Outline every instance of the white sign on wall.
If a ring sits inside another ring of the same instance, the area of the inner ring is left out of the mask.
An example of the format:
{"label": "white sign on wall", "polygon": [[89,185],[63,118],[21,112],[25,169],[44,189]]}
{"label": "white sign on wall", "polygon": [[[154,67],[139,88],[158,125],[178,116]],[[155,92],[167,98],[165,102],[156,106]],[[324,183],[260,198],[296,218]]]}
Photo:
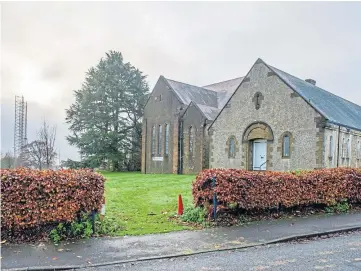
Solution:
{"label": "white sign on wall", "polygon": [[163,157],[152,157],[152,160],[155,161],[163,161]]}

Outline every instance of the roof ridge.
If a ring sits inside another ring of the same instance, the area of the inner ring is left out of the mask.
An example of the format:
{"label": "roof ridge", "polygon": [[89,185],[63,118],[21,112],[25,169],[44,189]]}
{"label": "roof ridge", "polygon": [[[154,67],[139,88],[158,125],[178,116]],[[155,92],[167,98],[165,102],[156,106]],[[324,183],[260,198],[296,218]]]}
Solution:
{"label": "roof ridge", "polygon": [[[313,88],[314,87],[320,89],[320,90],[328,93],[347,102],[357,106],[361,109],[361,105],[354,103],[340,96],[326,90],[316,85],[311,84]],[[291,76],[297,79],[305,82],[306,83],[310,84],[310,83],[296,76],[282,70],[270,65],[267,65],[274,69],[278,70],[284,73],[289,76]]]}

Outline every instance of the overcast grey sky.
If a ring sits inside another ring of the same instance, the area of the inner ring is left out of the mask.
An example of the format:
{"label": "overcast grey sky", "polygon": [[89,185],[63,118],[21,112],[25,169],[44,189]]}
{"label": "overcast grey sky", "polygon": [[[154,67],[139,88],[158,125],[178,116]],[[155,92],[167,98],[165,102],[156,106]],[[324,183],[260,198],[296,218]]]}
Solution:
{"label": "overcast grey sky", "polygon": [[58,127],[57,147],[61,150],[61,159],[77,158],[76,150],[68,145],[65,139],[68,132],[64,119],[66,110],[73,100],[72,91],[81,87],[85,72],[110,50],[121,51],[125,59],[148,75],[149,83],[152,88],[160,75],[196,85],[203,85],[245,75],[255,61],[259,57],[271,65],[301,78],[315,78],[318,86],[361,105],[361,2],[317,2],[294,3],[290,2],[227,2],[142,2],[36,2],[1,3],[1,151],[11,150],[13,145],[14,94],[23,95],[28,102],[29,131],[28,138],[32,141],[43,117]]}

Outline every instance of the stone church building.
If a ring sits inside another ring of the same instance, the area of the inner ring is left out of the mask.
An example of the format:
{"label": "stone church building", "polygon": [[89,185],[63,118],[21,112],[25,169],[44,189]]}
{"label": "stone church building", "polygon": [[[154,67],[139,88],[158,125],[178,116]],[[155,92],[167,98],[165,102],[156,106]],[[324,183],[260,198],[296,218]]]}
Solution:
{"label": "stone church building", "polygon": [[303,80],[273,67],[258,59],[246,76],[200,87],[179,82],[160,76],[146,104],[143,122],[142,153],[142,173],[156,173],[195,174],[206,168],[238,168],[250,170],[270,170],[281,171],[348,166],[349,167],[361,167],[361,107],[316,86],[315,80],[309,79]]}

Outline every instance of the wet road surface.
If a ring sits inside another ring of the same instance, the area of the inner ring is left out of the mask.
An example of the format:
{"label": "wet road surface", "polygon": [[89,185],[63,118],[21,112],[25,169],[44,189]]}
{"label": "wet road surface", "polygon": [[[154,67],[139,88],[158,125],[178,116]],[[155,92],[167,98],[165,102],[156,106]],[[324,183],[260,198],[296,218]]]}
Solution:
{"label": "wet road surface", "polygon": [[250,248],[237,251],[215,252],[185,257],[140,262],[94,268],[80,269],[84,271],[127,270],[141,271],[140,270],[155,270],[159,271],[164,270],[180,271],[187,270],[207,271],[218,270],[236,270],[245,270],[256,271],[260,270],[285,271],[298,271],[321,270],[344,271],[361,271],[361,232],[355,232],[344,235],[323,239],[316,238],[312,240],[306,240],[298,242],[270,245],[262,247]]}

